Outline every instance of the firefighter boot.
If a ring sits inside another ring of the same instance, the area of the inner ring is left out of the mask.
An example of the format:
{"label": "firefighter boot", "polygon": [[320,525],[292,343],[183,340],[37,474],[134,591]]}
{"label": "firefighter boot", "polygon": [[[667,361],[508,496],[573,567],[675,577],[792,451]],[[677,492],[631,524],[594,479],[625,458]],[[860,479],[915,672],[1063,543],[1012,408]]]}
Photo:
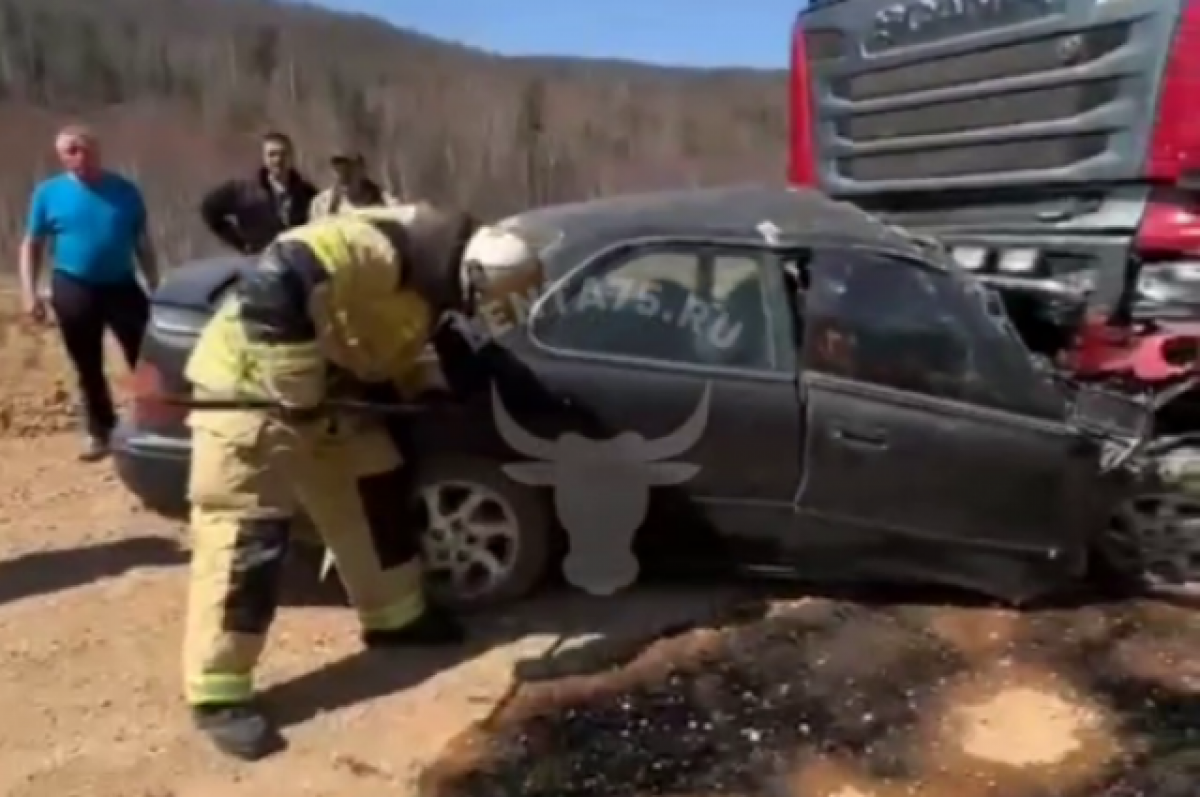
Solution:
{"label": "firefighter boot", "polygon": [[466,639],[465,630],[460,622],[444,610],[429,606],[416,620],[398,629],[386,630],[368,630],[363,632],[362,638],[365,645],[369,648],[382,649],[409,646],[434,646],[462,644]]}
{"label": "firefighter boot", "polygon": [[281,750],[287,745],[275,725],[251,703],[238,703],[196,706],[192,708],[193,720],[197,728],[207,736],[218,750],[227,755],[245,761],[255,761]]}

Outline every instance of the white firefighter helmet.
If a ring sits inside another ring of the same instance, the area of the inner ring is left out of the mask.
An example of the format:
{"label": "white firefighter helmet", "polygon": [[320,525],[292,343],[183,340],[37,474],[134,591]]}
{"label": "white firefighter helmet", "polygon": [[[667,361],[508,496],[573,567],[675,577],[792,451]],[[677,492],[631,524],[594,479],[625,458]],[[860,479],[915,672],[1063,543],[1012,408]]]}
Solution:
{"label": "white firefighter helmet", "polygon": [[477,310],[491,327],[507,326],[517,320],[538,290],[543,276],[538,253],[532,244],[518,233],[503,226],[489,225],[478,229],[465,248],[463,259],[463,291],[473,293],[478,304]]}
{"label": "white firefighter helmet", "polygon": [[469,242],[464,253],[464,262],[469,263],[477,263],[487,272],[514,269],[527,265],[536,258],[536,254],[530,244],[513,231],[492,225],[486,225],[479,228]]}

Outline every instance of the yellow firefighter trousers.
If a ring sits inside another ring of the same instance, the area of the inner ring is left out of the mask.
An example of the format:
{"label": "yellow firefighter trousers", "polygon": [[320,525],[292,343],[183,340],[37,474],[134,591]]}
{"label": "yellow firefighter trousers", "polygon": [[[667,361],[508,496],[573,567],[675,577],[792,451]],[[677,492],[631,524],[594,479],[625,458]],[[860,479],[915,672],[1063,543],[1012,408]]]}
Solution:
{"label": "yellow firefighter trousers", "polygon": [[251,698],[253,673],[277,608],[279,583],[296,508],[303,508],[334,557],[341,578],[366,630],[400,629],[424,613],[415,526],[407,522],[401,503],[406,490],[400,454],[384,428],[348,419],[324,420],[298,430],[284,427],[256,412],[206,412],[202,418],[193,417],[193,443],[189,491],[193,544],[184,650],[185,694],[192,705],[238,702]]}

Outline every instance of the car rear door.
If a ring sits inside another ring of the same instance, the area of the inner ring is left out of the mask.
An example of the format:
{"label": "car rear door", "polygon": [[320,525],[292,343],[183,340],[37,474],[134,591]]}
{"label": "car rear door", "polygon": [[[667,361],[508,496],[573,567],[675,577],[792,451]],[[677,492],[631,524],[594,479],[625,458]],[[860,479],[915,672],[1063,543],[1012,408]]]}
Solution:
{"label": "car rear door", "polygon": [[[756,540],[782,540],[794,519],[793,497],[801,479],[802,414],[798,396],[795,337],[790,307],[771,253],[758,247],[701,241],[654,241],[621,248],[597,259],[543,297],[527,327],[504,337],[506,345],[561,407],[556,419],[530,418],[530,424],[544,440],[570,431],[597,441],[625,435],[631,448],[645,453],[646,473],[654,469],[649,463],[666,452],[668,461],[697,465],[694,473],[678,481],[676,493],[717,532]],[[618,485],[593,483],[597,495]],[[670,441],[690,437],[686,448]]]}
{"label": "car rear door", "polygon": [[[1086,529],[1075,501],[1089,485],[1095,469],[1094,450],[1065,422],[1062,399],[1037,373],[1018,345],[987,317],[982,305],[973,305],[960,279],[909,260],[879,254],[845,250],[822,252],[813,262],[813,286],[807,298],[804,390],[809,468],[796,502],[802,514],[825,523],[836,523],[868,550],[891,552],[880,560],[867,555],[862,567],[896,575],[933,576],[992,591],[1017,592],[1033,574],[1079,570],[1082,566]],[[1029,566],[1017,572],[1004,564],[1021,560]]]}

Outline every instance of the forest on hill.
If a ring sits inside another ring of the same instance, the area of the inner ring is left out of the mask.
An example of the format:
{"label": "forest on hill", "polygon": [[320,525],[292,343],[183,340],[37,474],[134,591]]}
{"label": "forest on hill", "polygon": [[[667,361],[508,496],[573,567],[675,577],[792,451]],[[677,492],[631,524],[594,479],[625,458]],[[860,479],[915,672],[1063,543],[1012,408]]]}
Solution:
{"label": "forest on hill", "polygon": [[[109,166],[140,180],[150,205],[156,241],[172,261],[199,255],[217,248],[199,225],[195,207],[203,191],[219,179],[256,167],[258,135],[272,127],[294,136],[303,169],[318,183],[326,180],[325,157],[338,143],[351,142],[367,154],[378,177],[404,195],[455,200],[489,216],[531,205],[633,189],[783,178],[787,119],[785,74],[747,70],[695,70],[556,58],[504,58],[397,29],[372,19],[303,5],[247,0],[0,0],[0,246],[15,253],[32,184],[56,169],[52,151],[53,131],[67,120],[88,122],[100,132]],[[780,52],[787,50],[788,30],[779,31]]]}

